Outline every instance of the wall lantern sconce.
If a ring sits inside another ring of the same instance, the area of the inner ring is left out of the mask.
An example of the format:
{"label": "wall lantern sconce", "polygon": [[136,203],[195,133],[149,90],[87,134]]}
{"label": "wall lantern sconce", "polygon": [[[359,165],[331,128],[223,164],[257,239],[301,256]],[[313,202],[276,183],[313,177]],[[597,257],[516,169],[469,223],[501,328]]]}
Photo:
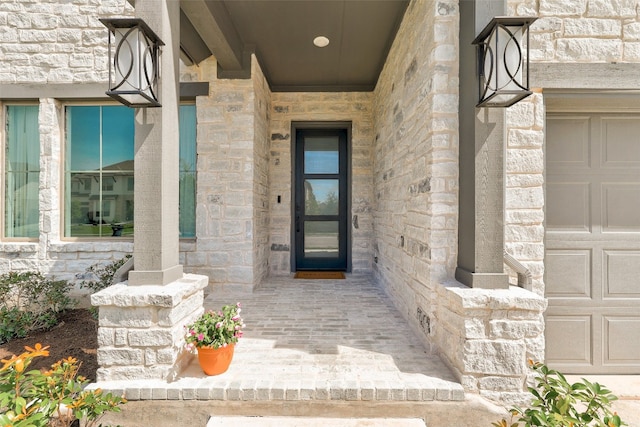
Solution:
{"label": "wall lantern sconce", "polygon": [[[479,101],[476,107],[508,107],[531,95],[529,88],[529,26],[538,18],[534,17],[494,17],[472,43],[477,46],[479,89]],[[522,44],[526,37],[526,51]]]}
{"label": "wall lantern sconce", "polygon": [[128,107],[161,107],[158,97],[158,88],[160,73],[160,46],[165,45],[143,20],[135,18],[118,18],[108,19],[99,19],[109,30],[109,90],[105,93]]}

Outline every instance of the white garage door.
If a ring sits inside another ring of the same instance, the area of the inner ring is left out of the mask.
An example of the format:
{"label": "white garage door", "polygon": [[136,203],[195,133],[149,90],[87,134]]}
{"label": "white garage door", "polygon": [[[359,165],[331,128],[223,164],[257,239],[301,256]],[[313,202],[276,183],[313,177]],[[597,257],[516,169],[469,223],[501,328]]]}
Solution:
{"label": "white garage door", "polygon": [[546,318],[546,358],[549,365],[567,373],[640,373],[640,114],[603,113],[599,114],[549,114],[547,118],[546,153],[546,246],[545,269],[546,292],[549,302]]}

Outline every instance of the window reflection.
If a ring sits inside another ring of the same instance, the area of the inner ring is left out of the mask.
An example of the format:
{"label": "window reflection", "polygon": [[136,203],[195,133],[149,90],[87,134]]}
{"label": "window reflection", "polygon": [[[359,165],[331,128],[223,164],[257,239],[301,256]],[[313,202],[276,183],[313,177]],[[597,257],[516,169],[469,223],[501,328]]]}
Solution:
{"label": "window reflection", "polygon": [[304,185],[305,193],[305,213],[308,215],[338,215],[339,211],[339,180],[335,179],[310,179],[305,181]]}
{"label": "window reflection", "polygon": [[305,257],[312,258],[337,258],[339,255],[339,221],[306,221],[304,227],[304,245]]}
{"label": "window reflection", "polygon": [[304,174],[334,174],[339,173],[339,137],[305,137],[304,167]]}
{"label": "window reflection", "polygon": [[123,106],[68,106],[67,111],[67,158],[65,212],[65,237],[81,237],[85,236],[100,237],[129,236],[133,234],[133,222],[134,136],[134,123],[133,110]]}

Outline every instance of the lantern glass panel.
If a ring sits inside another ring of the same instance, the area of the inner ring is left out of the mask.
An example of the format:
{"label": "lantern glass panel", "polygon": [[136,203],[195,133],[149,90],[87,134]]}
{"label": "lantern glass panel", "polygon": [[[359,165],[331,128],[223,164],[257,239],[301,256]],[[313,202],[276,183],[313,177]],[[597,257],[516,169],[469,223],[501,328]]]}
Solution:
{"label": "lantern glass panel", "polygon": [[517,26],[505,26],[497,25],[495,29],[492,33],[488,42],[493,52],[493,61],[485,61],[484,66],[484,70],[485,76],[491,81],[488,81],[490,91],[494,92],[501,91],[515,91],[523,89],[522,78],[523,64],[522,37],[523,27]]}

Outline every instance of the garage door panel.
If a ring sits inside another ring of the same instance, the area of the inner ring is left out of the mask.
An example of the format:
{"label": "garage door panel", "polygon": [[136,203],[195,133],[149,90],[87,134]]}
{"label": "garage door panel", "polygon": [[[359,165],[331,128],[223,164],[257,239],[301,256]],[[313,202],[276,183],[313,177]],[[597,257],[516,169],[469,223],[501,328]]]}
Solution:
{"label": "garage door panel", "polygon": [[606,117],[601,120],[602,138],[602,166],[606,168],[615,168],[640,167],[640,121],[634,117]]}
{"label": "garage door panel", "polygon": [[608,250],[604,252],[605,271],[604,284],[604,298],[640,298],[640,251],[624,251]]}
{"label": "garage door panel", "polygon": [[[545,332],[546,342],[546,357],[559,364],[566,363],[588,365],[592,364],[591,337],[591,316],[587,315],[579,316],[547,315]],[[563,343],[562,347],[557,343]]]}
{"label": "garage door panel", "polygon": [[591,274],[591,250],[548,250],[546,254],[546,262],[545,267],[547,280],[546,281],[546,293],[549,298],[559,297],[590,298],[591,294],[590,290]]}
{"label": "garage door panel", "polygon": [[572,117],[555,117],[547,119],[547,132],[554,134],[554,140],[547,144],[546,148],[548,161],[559,167],[565,167],[569,166],[573,167],[588,168],[590,164],[590,118],[587,116],[574,116]]}
{"label": "garage door panel", "polygon": [[603,205],[603,232],[640,232],[640,183],[602,183]]}
{"label": "garage door panel", "polygon": [[[591,232],[590,199],[591,189],[589,182],[563,182],[561,183],[552,183],[548,184],[546,189],[547,205],[546,217],[547,225],[547,229],[555,231],[562,231]],[[569,206],[573,207],[570,209],[566,208]]]}
{"label": "garage door panel", "polygon": [[546,361],[552,367],[568,373],[593,374],[640,374],[640,113],[607,113],[579,114],[549,112],[547,116],[546,151],[546,184],[545,284],[549,305],[546,317]]}
{"label": "garage door panel", "polygon": [[603,364],[608,365],[628,365],[640,367],[640,316],[604,316],[603,328],[603,332],[605,343],[605,351],[603,355]]}

